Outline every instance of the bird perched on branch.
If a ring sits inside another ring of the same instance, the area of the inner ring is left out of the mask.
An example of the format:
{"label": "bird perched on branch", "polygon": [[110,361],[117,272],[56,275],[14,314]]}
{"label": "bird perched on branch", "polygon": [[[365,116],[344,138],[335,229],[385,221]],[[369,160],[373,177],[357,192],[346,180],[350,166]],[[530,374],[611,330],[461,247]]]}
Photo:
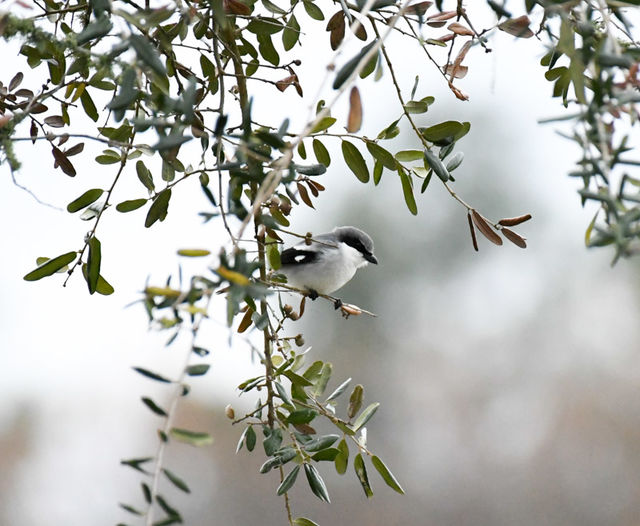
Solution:
{"label": "bird perched on branch", "polygon": [[[370,263],[377,264],[378,262],[373,252],[374,248],[372,238],[360,229],[349,226],[335,227],[332,232],[314,236],[309,245],[307,240],[283,251],[281,255],[281,267],[280,272],[286,276],[288,284],[297,288],[308,290],[311,299],[316,299],[319,294],[329,294],[345,285],[354,275],[357,269]],[[336,309],[342,304],[338,302]]]}

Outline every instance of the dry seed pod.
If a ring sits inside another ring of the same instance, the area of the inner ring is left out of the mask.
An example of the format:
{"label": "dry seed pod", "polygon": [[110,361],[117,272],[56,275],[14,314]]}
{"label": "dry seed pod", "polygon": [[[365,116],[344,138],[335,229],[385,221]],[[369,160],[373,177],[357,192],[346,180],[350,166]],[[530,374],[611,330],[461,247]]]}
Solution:
{"label": "dry seed pod", "polygon": [[293,312],[293,308],[291,305],[287,304],[286,303],[283,307],[283,309],[284,313],[288,316]]}
{"label": "dry seed pod", "polygon": [[473,247],[476,251],[480,250],[478,248],[477,240],[473,223],[470,212],[467,214],[469,227],[472,240]]}
{"label": "dry seed pod", "polygon": [[358,88],[354,86],[350,92],[349,103],[349,110],[347,122],[347,131],[351,133],[357,132],[361,128],[363,113],[361,99]]}
{"label": "dry seed pod", "polygon": [[463,36],[474,36],[474,32],[472,30],[461,24],[456,22],[453,22],[446,27],[453,33]]}
{"label": "dry seed pod", "polygon": [[235,412],[232,406],[231,405],[227,405],[225,408],[225,414],[227,417],[228,418],[232,420],[235,418]]}
{"label": "dry seed pod", "polygon": [[299,334],[295,337],[294,341],[296,345],[296,346],[301,347],[305,345],[305,341],[302,335],[303,334]]}
{"label": "dry seed pod", "polygon": [[502,219],[497,223],[503,226],[515,226],[520,224],[532,218],[531,214],[527,214],[513,218],[506,218]]}
{"label": "dry seed pod", "polygon": [[497,233],[493,231],[491,227],[481,215],[475,210],[471,210],[473,222],[480,232],[490,241],[497,245],[502,245],[503,243],[502,239],[498,235]]}
{"label": "dry seed pod", "polygon": [[361,310],[357,307],[353,305],[347,304],[342,304],[340,308],[341,308],[343,314],[347,316],[350,315],[358,315],[362,314],[362,310]]}
{"label": "dry seed pod", "polygon": [[527,247],[525,239],[513,231],[507,228],[502,228],[501,231],[504,236],[510,241],[519,247],[523,249]]}

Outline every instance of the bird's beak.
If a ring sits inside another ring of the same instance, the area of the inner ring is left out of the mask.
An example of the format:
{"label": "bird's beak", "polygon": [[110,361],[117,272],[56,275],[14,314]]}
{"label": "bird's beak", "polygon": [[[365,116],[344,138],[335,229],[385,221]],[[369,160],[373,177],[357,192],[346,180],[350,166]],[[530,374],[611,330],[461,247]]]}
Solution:
{"label": "bird's beak", "polygon": [[378,261],[376,257],[372,254],[368,254],[363,257],[366,259],[366,260],[374,264],[378,264]]}

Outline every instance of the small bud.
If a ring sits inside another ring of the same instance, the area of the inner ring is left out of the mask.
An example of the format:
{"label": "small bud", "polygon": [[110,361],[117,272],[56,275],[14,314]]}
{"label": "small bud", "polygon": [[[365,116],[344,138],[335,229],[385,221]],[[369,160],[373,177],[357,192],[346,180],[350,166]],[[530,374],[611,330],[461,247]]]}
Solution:
{"label": "small bud", "polygon": [[301,347],[305,345],[305,341],[302,335],[303,334],[298,334],[295,338],[295,344],[299,347]]}
{"label": "small bud", "polygon": [[280,205],[280,199],[276,196],[275,195],[271,197],[269,202],[270,206],[276,206],[276,207]]}
{"label": "small bud", "polygon": [[307,245],[311,245],[312,241],[312,234],[311,232],[307,232],[305,236],[305,244]]}
{"label": "small bud", "polygon": [[295,312],[292,312],[288,317],[293,321],[295,321],[299,319],[299,315]]}
{"label": "small bud", "polygon": [[289,304],[285,304],[283,307],[283,312],[284,310],[285,315],[290,316],[293,311],[293,307],[290,305]]}
{"label": "small bud", "polygon": [[301,60],[297,59],[293,61],[293,64],[297,65],[295,66],[300,66],[301,64]]}
{"label": "small bud", "polygon": [[225,414],[227,417],[228,418],[232,420],[235,418],[235,412],[232,406],[230,404],[225,407]]}

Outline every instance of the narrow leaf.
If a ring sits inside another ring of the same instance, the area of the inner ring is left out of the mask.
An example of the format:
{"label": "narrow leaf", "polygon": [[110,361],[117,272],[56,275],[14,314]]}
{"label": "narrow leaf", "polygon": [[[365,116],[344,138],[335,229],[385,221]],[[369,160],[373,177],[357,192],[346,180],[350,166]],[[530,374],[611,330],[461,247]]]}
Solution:
{"label": "narrow leaf", "polygon": [[199,432],[178,428],[172,428],[170,431],[170,435],[176,440],[195,446],[203,446],[211,444],[214,441],[211,435],[205,432]]}
{"label": "narrow leaf", "polygon": [[27,281],[35,281],[51,275],[63,268],[75,260],[77,256],[77,252],[73,251],[48,260],[39,266],[34,270],[25,275],[23,279]]}
{"label": "narrow leaf", "polygon": [[503,235],[510,241],[517,246],[524,249],[527,245],[525,239],[515,232],[507,228],[499,229]]}
{"label": "narrow leaf", "polygon": [[397,492],[401,494],[405,493],[404,491],[395,477],[389,470],[382,460],[378,457],[374,455],[371,459],[373,465],[385,482],[386,484]]}
{"label": "narrow leaf", "polygon": [[104,191],[103,189],[90,189],[74,200],[67,205],[67,212],[74,213],[88,206],[100,198]]}
{"label": "narrow leaf", "polygon": [[473,225],[473,221],[470,213],[467,214],[467,215],[470,232],[472,241],[472,244],[475,251],[479,250],[476,236],[475,229]]}
{"label": "narrow leaf", "polygon": [[503,226],[516,226],[531,219],[531,214],[524,214],[526,215],[518,216],[519,217],[501,219],[498,223]]}
{"label": "narrow leaf", "polygon": [[475,225],[482,234],[490,241],[497,245],[501,245],[503,244],[502,240],[494,230],[490,226],[484,218],[475,210],[471,210],[472,218]]}
{"label": "narrow leaf", "polygon": [[355,421],[352,426],[352,429],[356,432],[361,428],[370,420],[377,410],[381,403],[377,402],[369,405],[360,415]]}
{"label": "narrow leaf", "polygon": [[355,133],[361,129],[363,114],[361,97],[357,87],[353,86],[350,93],[349,102],[349,110],[346,129],[350,133]]}
{"label": "narrow leaf", "polygon": [[87,276],[87,281],[90,294],[96,293],[98,279],[100,274],[101,260],[101,243],[95,235],[90,238],[88,245]]}
{"label": "narrow leaf", "polygon": [[354,459],[354,468],[357,476],[359,480],[367,498],[373,497],[373,492],[369,482],[367,473],[363,458],[361,453],[358,453]]}
{"label": "narrow leaf", "polygon": [[330,502],[329,495],[325,484],[319,473],[316,468],[312,465],[304,463],[304,467],[307,480],[312,491],[318,498],[328,503]]}
{"label": "narrow leaf", "polygon": [[162,382],[167,383],[171,383],[171,380],[158,374],[143,368],[139,367],[132,367],[135,371],[144,376],[153,380]]}
{"label": "narrow leaf", "polygon": [[170,481],[175,486],[179,489],[186,493],[191,493],[190,489],[184,480],[169,470],[163,467],[163,472]]}
{"label": "narrow leaf", "polygon": [[342,140],[342,150],[343,156],[347,165],[360,181],[364,183],[368,183],[370,176],[366,163],[362,155],[356,146],[349,142]]}
{"label": "narrow leaf", "polygon": [[277,489],[277,495],[282,495],[288,492],[294,484],[300,469],[300,465],[296,465],[291,471],[283,480]]}
{"label": "narrow leaf", "polygon": [[150,398],[146,397],[142,397],[142,401],[151,411],[159,416],[166,417],[167,415],[166,411],[159,406]]}

